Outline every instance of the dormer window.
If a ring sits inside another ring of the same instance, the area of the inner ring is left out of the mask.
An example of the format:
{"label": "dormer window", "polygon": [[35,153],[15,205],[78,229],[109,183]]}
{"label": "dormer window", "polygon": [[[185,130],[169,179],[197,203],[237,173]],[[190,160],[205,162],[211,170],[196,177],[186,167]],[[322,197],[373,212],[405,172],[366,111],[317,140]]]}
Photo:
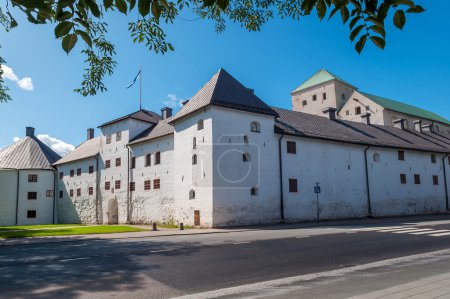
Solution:
{"label": "dormer window", "polygon": [[259,134],[260,130],[260,124],[257,122],[255,121],[251,123],[251,132],[258,132]]}

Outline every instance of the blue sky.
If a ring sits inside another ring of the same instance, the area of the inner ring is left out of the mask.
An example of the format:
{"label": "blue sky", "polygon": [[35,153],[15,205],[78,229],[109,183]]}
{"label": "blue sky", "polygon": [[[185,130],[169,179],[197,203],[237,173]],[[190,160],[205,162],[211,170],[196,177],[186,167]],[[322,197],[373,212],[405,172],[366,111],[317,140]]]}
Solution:
{"label": "blue sky", "polygon": [[54,39],[52,27],[29,25],[23,18],[19,18],[19,27],[8,33],[0,32],[1,53],[18,78],[31,77],[34,87],[34,91],[27,91],[18,87],[16,82],[6,80],[13,98],[12,102],[0,104],[0,149],[12,143],[14,137],[23,137],[26,126],[35,126],[37,134],[45,134],[76,146],[85,140],[87,127],[95,127],[104,122],[137,110],[139,93],[138,86],[127,90],[125,86],[131,82],[141,64],[143,65],[143,107],[159,112],[165,101],[172,99],[185,99],[190,97],[222,66],[245,85],[254,89],[256,94],[270,105],[291,108],[290,91],[322,67],[359,87],[363,91],[402,101],[428,109],[450,119],[450,19],[448,15],[450,4],[447,0],[419,1],[428,11],[418,15],[409,15],[404,31],[396,30],[389,21],[386,50],[382,51],[369,43],[361,55],[357,54],[348,38],[348,27],[341,24],[340,17],[328,22],[319,22],[315,16],[310,16],[297,21],[275,19],[264,26],[261,32],[248,32],[229,21],[226,31],[220,34],[215,33],[213,22],[199,20],[192,22],[177,20],[174,25],[167,26],[167,37],[174,45],[176,51],[165,55],[156,55],[147,51],[143,45],[133,44],[127,29],[127,22],[135,18],[117,15],[108,16],[110,38],[116,45],[118,66],[113,76],[106,80],[108,92],[85,98],[71,91],[81,83],[83,68],[83,58],[79,53],[79,45],[68,57],[60,47],[60,41]]}

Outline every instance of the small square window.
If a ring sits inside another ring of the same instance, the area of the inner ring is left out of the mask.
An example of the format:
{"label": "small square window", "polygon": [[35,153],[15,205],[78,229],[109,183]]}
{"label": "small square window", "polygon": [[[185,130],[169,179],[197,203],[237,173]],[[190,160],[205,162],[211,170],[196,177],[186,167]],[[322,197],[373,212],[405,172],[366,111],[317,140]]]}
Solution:
{"label": "small square window", "polygon": [[121,141],[122,133],[121,135],[122,131],[121,133],[120,131],[116,133],[116,141]]}
{"label": "small square window", "polygon": [[292,154],[296,154],[296,142],[291,141],[287,141],[287,153]]}
{"label": "small square window", "polygon": [[37,192],[28,192],[27,196],[28,200],[36,200],[37,198]]}
{"label": "small square window", "polygon": [[433,185],[439,185],[439,179],[437,175],[433,175],[432,180],[433,178]]}
{"label": "small square window", "polygon": [[327,97],[326,93],[323,93],[322,95],[324,101],[325,99],[326,101]]}
{"label": "small square window", "polygon": [[72,189],[70,189],[69,194],[70,197],[73,197],[74,195],[74,190]]}
{"label": "small square window", "polygon": [[399,150],[398,153],[398,160],[403,161],[405,160],[405,152],[401,150]]}
{"label": "small square window", "polygon": [[160,179],[154,179],[153,188],[154,189],[160,189]]}
{"label": "small square window", "polygon": [[406,184],[407,183],[406,174],[400,174],[400,180],[401,184]]}
{"label": "small square window", "polygon": [[116,158],[115,163],[116,167],[120,167],[121,165],[121,158]]}
{"label": "small square window", "polygon": [[79,187],[76,191],[77,193],[77,197],[80,197],[81,195],[81,190]]}
{"label": "small square window", "polygon": [[29,174],[28,177],[28,182],[37,182],[38,180],[38,175],[34,174]]}
{"label": "small square window", "polygon": [[151,154],[147,154],[145,157],[145,165],[146,167],[151,166]]}
{"label": "small square window", "polygon": [[129,189],[129,191],[135,191],[135,182],[130,182]]}
{"label": "small square window", "polygon": [[89,174],[92,174],[94,171],[94,166],[89,166]]}
{"label": "small square window", "polygon": [[59,191],[59,198],[63,198],[64,196],[64,192],[63,191]]}
{"label": "small square window", "polygon": [[[317,95],[313,95],[312,97],[312,101],[316,101],[317,99]],[[305,100],[304,102],[306,102]]]}
{"label": "small square window", "polygon": [[108,181],[106,182],[105,183],[105,190],[110,190],[110,182]]}
{"label": "small square window", "polygon": [[436,164],[437,160],[436,162],[437,158],[436,160],[436,156],[437,155],[433,154],[431,156],[431,163]]}
{"label": "small square window", "polygon": [[106,160],[105,163],[105,168],[110,168],[111,162],[110,160]]}
{"label": "small square window", "polygon": [[77,176],[81,176],[81,168],[78,168],[77,171]]}
{"label": "small square window", "polygon": [[136,166],[136,157],[132,157],[131,160],[131,162],[130,169],[134,169]]}
{"label": "small square window", "polygon": [[88,193],[89,195],[93,195],[93,189],[95,188],[91,187],[88,187]]}
{"label": "small square window", "polygon": [[350,115],[350,111],[348,110],[346,110],[346,115]]}
{"label": "small square window", "polygon": [[115,189],[117,190],[121,188],[121,181],[120,180],[116,180],[115,183]]}
{"label": "small square window", "polygon": [[289,179],[289,192],[295,193],[298,192],[297,179]]}
{"label": "small square window", "polygon": [[161,156],[160,152],[156,152],[155,155],[155,165],[157,165],[161,163]]}
{"label": "small square window", "polygon": [[415,184],[421,184],[420,175],[419,174],[415,174],[414,176],[414,180]]}
{"label": "small square window", "polygon": [[110,134],[106,136],[106,144],[111,144],[111,135]]}
{"label": "small square window", "polygon": [[307,105],[307,101],[305,100],[302,101],[302,106],[306,106]]}
{"label": "small square window", "polygon": [[62,172],[59,173],[59,178],[62,179],[63,179],[64,175],[64,173]]}
{"label": "small square window", "polygon": [[359,107],[355,107],[355,115],[360,115],[361,113],[361,107],[357,106]]}
{"label": "small square window", "polygon": [[36,218],[36,210],[28,210],[27,213],[27,218]]}
{"label": "small square window", "polygon": [[70,177],[74,177],[74,172],[75,174],[74,170],[70,170]]}
{"label": "small square window", "polygon": [[197,123],[197,130],[203,130],[204,128],[204,122],[203,120],[199,120]]}
{"label": "small square window", "polygon": [[256,187],[252,187],[251,190],[251,196],[256,196],[257,194],[257,188]]}
{"label": "small square window", "polygon": [[53,197],[54,195],[54,190],[46,190],[46,197]]}

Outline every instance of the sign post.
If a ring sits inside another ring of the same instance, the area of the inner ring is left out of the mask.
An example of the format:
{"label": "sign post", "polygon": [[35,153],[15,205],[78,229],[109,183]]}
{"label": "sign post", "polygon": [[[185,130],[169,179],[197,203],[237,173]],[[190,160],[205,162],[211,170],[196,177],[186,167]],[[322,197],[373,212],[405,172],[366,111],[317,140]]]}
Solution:
{"label": "sign post", "polygon": [[321,192],[321,186],[320,188],[319,183],[316,183],[316,186],[314,186],[314,192],[316,195],[316,201],[317,217],[317,225],[321,224],[320,223],[320,217],[319,200],[319,195]]}

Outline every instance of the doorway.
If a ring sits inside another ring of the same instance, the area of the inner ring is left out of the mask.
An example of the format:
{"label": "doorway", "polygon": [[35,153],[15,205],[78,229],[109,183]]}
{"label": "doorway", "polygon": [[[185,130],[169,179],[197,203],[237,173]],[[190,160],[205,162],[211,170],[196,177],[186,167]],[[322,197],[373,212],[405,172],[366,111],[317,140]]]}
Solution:
{"label": "doorway", "polygon": [[114,198],[110,200],[108,204],[108,224],[118,224],[118,203],[116,198]]}
{"label": "doorway", "polygon": [[200,211],[198,210],[194,210],[194,226],[200,226]]}

